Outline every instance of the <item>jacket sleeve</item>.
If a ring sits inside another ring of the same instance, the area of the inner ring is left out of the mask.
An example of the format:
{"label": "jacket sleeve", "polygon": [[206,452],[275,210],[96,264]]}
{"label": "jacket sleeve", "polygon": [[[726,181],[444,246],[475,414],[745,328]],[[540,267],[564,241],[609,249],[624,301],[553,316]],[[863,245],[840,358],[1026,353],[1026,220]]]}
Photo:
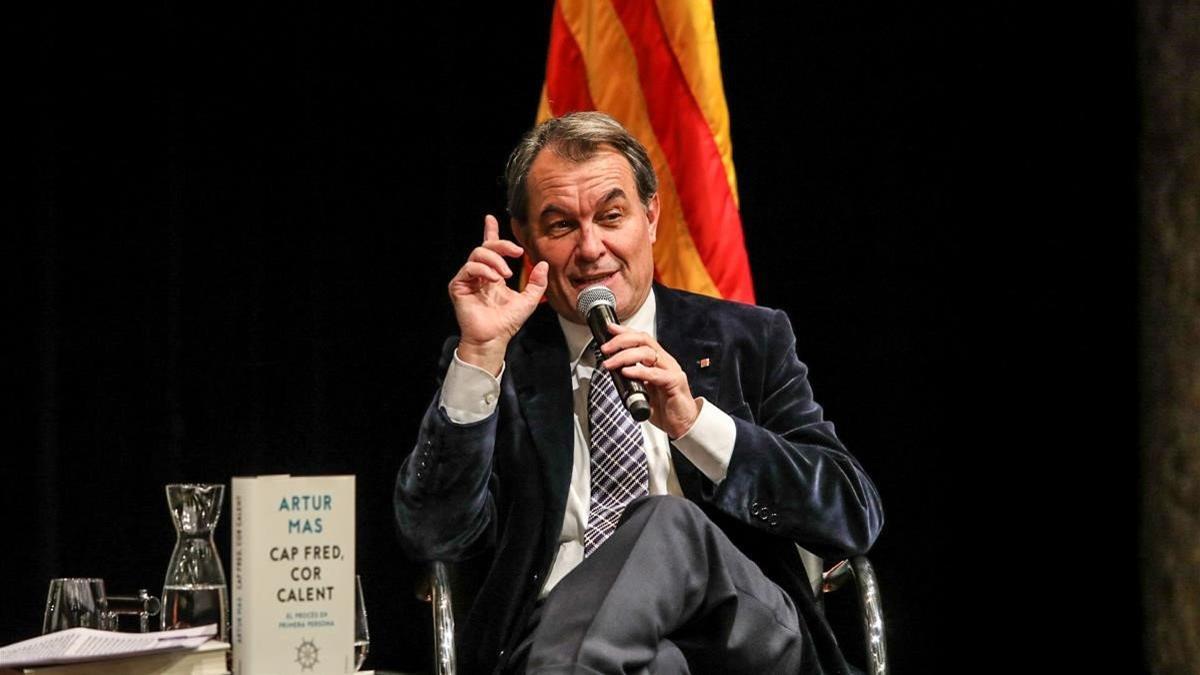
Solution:
{"label": "jacket sleeve", "polygon": [[[456,561],[469,557],[495,542],[495,503],[490,487],[492,460],[495,443],[498,413],[494,411],[489,417],[471,424],[460,425],[451,421],[439,404],[440,390],[435,395],[423,418],[415,446],[403,462],[396,478],[394,497],[395,518],[402,548],[414,560],[429,561],[433,560]],[[458,341],[451,338],[444,348],[439,372],[445,372]]]}
{"label": "jacket sleeve", "polygon": [[794,333],[785,313],[775,310],[761,338],[759,361],[761,368],[743,368],[740,373],[743,401],[724,409],[733,417],[737,435],[726,476],[717,486],[708,483],[705,498],[721,511],[766,532],[795,541],[822,558],[835,559],[867,552],[883,526],[883,514],[877,490],[858,462],[837,439],[832,422],[824,420],[822,408],[814,401],[805,366],[796,356]]}

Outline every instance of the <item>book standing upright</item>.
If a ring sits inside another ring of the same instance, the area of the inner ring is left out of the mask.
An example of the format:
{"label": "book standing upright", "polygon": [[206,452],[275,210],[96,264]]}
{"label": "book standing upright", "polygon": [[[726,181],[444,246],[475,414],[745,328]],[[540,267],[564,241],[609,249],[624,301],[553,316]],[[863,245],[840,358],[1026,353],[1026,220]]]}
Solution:
{"label": "book standing upright", "polygon": [[355,551],[355,476],[262,476],[233,479],[232,558],[232,637],[235,675],[262,673],[353,673],[355,669],[354,641]]}

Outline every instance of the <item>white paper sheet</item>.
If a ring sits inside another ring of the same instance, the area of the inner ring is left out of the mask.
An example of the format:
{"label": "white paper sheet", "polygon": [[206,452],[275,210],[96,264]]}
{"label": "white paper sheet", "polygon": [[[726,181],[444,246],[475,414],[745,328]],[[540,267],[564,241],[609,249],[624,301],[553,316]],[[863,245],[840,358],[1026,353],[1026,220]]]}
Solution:
{"label": "white paper sheet", "polygon": [[216,635],[218,626],[213,624],[193,628],[145,633],[123,633],[85,628],[74,628],[29,639],[0,648],[0,668],[18,668],[116,658],[134,655],[190,649],[200,646]]}

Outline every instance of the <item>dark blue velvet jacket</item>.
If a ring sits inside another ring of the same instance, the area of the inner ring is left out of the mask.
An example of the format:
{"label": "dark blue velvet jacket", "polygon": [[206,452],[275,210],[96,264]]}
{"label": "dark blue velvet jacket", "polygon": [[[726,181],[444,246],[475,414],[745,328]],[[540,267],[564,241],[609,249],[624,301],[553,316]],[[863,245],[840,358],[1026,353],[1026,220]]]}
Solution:
{"label": "dark blue velvet jacket", "polygon": [[[718,300],[656,286],[658,342],[684,367],[693,395],[702,396],[733,417],[738,432],[726,478],[715,486],[674,447],[671,455],[684,496],[699,505],[730,539],[795,600],[808,633],[805,673],[843,672],[846,668],[829,628],[817,611],[795,543],[829,560],[866,552],[881,529],[883,518],[877,491],[856,460],[845,449],[813,398],[805,365],[798,360],[791,326],[784,312]],[[509,345],[497,414],[472,425],[453,425],[434,400],[424,417],[416,446],[398,471],[394,512],[405,551],[416,560],[483,560],[486,571],[466,621],[459,624],[459,659],[464,672],[492,672],[515,646],[557,549],[571,474],[573,449],[572,396],[566,343],[552,309],[543,304]],[[443,373],[457,341],[450,340],[443,355]]]}

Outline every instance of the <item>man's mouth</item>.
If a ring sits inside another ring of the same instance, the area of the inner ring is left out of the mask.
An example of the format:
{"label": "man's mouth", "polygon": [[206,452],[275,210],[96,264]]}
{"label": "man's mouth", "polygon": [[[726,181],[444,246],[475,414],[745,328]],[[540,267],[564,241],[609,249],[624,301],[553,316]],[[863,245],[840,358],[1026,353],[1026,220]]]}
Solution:
{"label": "man's mouth", "polygon": [[573,276],[569,279],[575,288],[580,289],[593,285],[600,284],[604,284],[616,275],[616,271],[608,272],[583,276]]}

